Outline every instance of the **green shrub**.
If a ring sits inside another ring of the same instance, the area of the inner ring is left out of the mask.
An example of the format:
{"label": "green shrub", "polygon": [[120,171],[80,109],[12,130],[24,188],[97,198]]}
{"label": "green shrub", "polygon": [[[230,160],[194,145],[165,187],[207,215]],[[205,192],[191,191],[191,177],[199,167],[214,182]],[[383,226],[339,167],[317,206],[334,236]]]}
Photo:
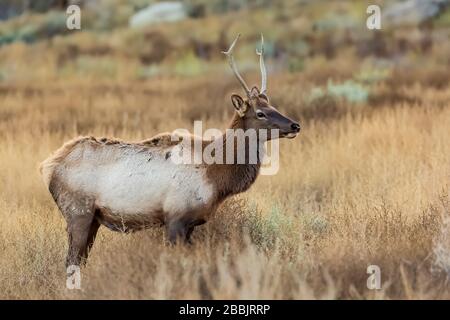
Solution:
{"label": "green shrub", "polygon": [[368,99],[369,95],[369,89],[366,87],[353,80],[348,80],[342,83],[338,84],[334,84],[332,80],[329,80],[326,89],[318,88],[313,88],[307,100],[310,102],[320,99],[326,96],[330,96],[339,99],[344,99],[349,102],[354,103],[366,103]]}
{"label": "green shrub", "polygon": [[254,243],[263,248],[271,248],[278,244],[282,244],[284,246],[290,247],[291,241],[296,239],[297,234],[293,218],[284,214],[276,204],[267,215],[264,215],[259,212],[256,207],[251,208],[246,220],[244,227],[247,229],[251,239]]}
{"label": "green shrub", "polygon": [[355,75],[355,79],[359,82],[370,85],[374,84],[383,80],[387,79],[390,73],[390,69],[380,69],[373,68],[371,69],[365,69],[360,71],[360,72]]}
{"label": "green shrub", "polygon": [[65,13],[63,12],[51,11],[46,15],[42,24],[39,28],[41,32],[43,37],[51,37],[55,35],[63,33],[67,31],[66,21],[67,17]]}
{"label": "green shrub", "polygon": [[345,98],[348,102],[360,103],[367,102],[368,97],[369,93],[368,89],[360,84],[352,80],[348,80],[341,84],[335,84],[330,80],[327,86],[327,91],[332,95]]}
{"label": "green shrub", "polygon": [[31,43],[42,39],[46,39],[55,35],[67,32],[66,21],[66,16],[64,12],[50,11],[44,15],[32,16],[28,19],[15,20],[0,26],[0,45],[20,41]]}
{"label": "green shrub", "polygon": [[184,55],[175,63],[174,72],[178,75],[182,75],[193,76],[198,75],[205,71],[206,66],[205,66],[204,62],[199,59],[192,51],[190,51]]}

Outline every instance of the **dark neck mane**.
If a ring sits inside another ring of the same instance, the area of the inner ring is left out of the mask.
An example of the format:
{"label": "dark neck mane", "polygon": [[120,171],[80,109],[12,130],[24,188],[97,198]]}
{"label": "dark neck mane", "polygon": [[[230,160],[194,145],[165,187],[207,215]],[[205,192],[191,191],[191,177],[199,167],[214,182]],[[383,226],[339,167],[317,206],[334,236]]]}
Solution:
{"label": "dark neck mane", "polygon": [[[208,166],[207,173],[208,177],[215,185],[219,199],[223,199],[230,195],[238,194],[247,190],[254,182],[258,176],[261,164],[261,160],[258,155],[255,163],[251,163],[249,156],[249,144],[246,138],[245,147],[245,159],[244,164],[237,164],[236,158],[237,152],[237,142],[235,137],[227,137],[226,133],[211,143],[223,143],[224,156],[226,155],[227,149],[227,139],[233,139],[235,140],[233,144],[235,158],[233,164],[213,164]],[[245,122],[239,115],[235,114],[229,127],[229,129],[241,129],[246,131]],[[255,154],[259,155],[260,143],[258,139],[258,148]]]}

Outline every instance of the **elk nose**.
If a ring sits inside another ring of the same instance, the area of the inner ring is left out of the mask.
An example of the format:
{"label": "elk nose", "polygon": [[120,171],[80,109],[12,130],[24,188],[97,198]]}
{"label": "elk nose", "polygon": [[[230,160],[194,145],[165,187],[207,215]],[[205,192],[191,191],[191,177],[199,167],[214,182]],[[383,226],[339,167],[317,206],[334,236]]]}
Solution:
{"label": "elk nose", "polygon": [[298,123],[295,123],[291,124],[291,129],[297,132],[301,131],[300,130],[300,125]]}

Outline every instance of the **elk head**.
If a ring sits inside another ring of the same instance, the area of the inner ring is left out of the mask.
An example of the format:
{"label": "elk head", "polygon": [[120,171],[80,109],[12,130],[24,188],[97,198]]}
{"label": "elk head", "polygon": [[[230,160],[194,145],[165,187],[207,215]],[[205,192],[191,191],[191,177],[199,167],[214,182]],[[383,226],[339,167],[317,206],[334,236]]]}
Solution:
{"label": "elk head", "polygon": [[283,137],[292,138],[296,137],[300,130],[300,125],[282,114],[271,104],[267,92],[267,73],[264,62],[264,40],[261,34],[261,51],[256,50],[257,55],[260,57],[260,66],[262,79],[261,82],[261,89],[255,86],[250,89],[238,71],[236,64],[233,57],[233,50],[240,36],[239,34],[231,45],[228,51],[223,52],[228,58],[229,63],[232,70],[238,80],[246,93],[245,99],[236,93],[231,96],[232,103],[238,115],[244,122],[245,129],[252,129],[259,130],[263,129],[267,130],[269,139],[271,138],[270,133],[272,129],[279,129],[279,137]]}

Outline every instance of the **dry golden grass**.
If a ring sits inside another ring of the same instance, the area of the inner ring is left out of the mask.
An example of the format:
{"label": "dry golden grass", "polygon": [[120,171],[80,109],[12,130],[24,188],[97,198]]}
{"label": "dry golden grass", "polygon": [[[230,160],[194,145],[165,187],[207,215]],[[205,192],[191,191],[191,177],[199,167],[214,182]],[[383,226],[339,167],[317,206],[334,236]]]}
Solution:
{"label": "dry golden grass", "polygon": [[[102,298],[174,299],[183,298],[243,299],[368,298],[450,298],[446,275],[440,267],[449,266],[444,245],[450,238],[442,226],[449,209],[450,149],[450,89],[413,85],[395,88],[408,97],[420,97],[420,103],[395,102],[373,106],[347,106],[341,113],[323,119],[315,113],[303,125],[303,131],[297,139],[281,142],[281,168],[276,176],[261,176],[249,192],[226,202],[212,221],[196,230],[193,247],[169,247],[165,244],[163,230],[155,229],[127,235],[112,232],[102,228],[93,249],[88,265],[82,271],[82,290],[66,290],[64,261],[67,245],[64,221],[43,184],[37,170],[38,163],[67,139],[80,134],[105,135],[135,140],[178,128],[192,128],[192,121],[202,119],[207,127],[225,128],[232,111],[228,96],[236,86],[231,78],[227,80],[194,79],[163,78],[142,83],[122,83],[85,81],[56,84],[1,86],[0,95],[0,297],[9,299]],[[271,84],[273,100],[286,113],[299,117],[304,114],[299,104],[298,75],[277,78]],[[368,290],[366,268],[372,264],[381,266],[382,290]],[[435,267],[436,251],[444,263]],[[434,250],[439,243],[444,250]]]}

